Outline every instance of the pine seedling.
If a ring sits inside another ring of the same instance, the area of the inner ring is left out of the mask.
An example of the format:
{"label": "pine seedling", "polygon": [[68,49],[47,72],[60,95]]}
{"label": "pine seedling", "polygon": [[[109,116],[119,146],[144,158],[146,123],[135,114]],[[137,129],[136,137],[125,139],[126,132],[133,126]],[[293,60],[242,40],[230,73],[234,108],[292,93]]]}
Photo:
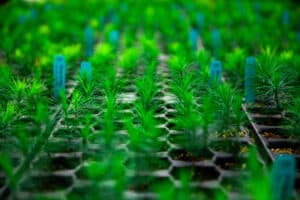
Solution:
{"label": "pine seedling", "polygon": [[126,71],[124,72],[130,73],[135,69],[137,68],[138,63],[139,53],[138,49],[134,48],[126,48],[120,58],[119,63],[119,65]]}
{"label": "pine seedling", "polygon": [[17,187],[17,181],[14,175],[14,171],[13,164],[11,160],[6,154],[0,153],[0,158],[1,156],[0,163],[0,169],[2,169],[1,172],[2,170],[7,178],[7,181],[9,186],[13,193],[16,191]]}
{"label": "pine seedling", "polygon": [[241,87],[244,81],[245,71],[245,53],[244,49],[237,47],[235,48],[234,48],[232,52],[230,52],[226,53],[225,58],[224,68],[224,72],[226,71],[227,76],[225,77],[228,78],[230,82],[234,82],[236,86]]}
{"label": "pine seedling", "polygon": [[66,65],[65,61],[64,56],[60,55],[56,55],[54,61],[53,67],[54,85],[54,95],[56,98],[59,97],[61,92],[65,93],[66,77]]}
{"label": "pine seedling", "polygon": [[91,57],[93,54],[94,39],[94,35],[93,30],[91,27],[87,27],[84,31],[84,36],[85,50],[85,54],[87,57]]}
{"label": "pine seedling", "polygon": [[156,106],[151,103],[153,103],[153,99],[157,92],[157,87],[155,83],[155,72],[156,66],[155,68],[155,63],[153,63],[147,67],[146,71],[144,76],[136,81],[136,83],[137,93],[139,94],[142,105],[145,109],[149,109],[154,106]]}
{"label": "pine seedling", "polygon": [[[231,87],[228,83],[224,83],[224,84],[218,86],[217,88],[210,90],[210,94],[213,99],[214,102],[216,107],[215,111],[219,121],[220,125],[219,129],[221,130],[223,129],[227,130],[231,128],[235,122],[239,123],[241,119],[240,120],[241,114],[238,110],[240,106],[241,109],[241,98],[238,94],[236,90]],[[231,112],[234,110],[235,113]]]}
{"label": "pine seedling", "polygon": [[248,103],[255,103],[255,86],[256,68],[256,64],[257,66],[256,59],[253,57],[249,57],[246,59],[245,74],[245,102]]}
{"label": "pine seedling", "polygon": [[220,61],[216,60],[215,60],[211,62],[210,71],[210,84],[211,86],[215,85],[217,86],[221,84],[222,80],[222,65]]}
{"label": "pine seedling", "polygon": [[61,106],[64,116],[65,119],[69,118],[68,117],[68,106],[67,97],[65,93],[61,91],[60,94],[60,100]]}
{"label": "pine seedling", "polygon": [[49,113],[48,109],[47,104],[43,103],[44,102],[39,102],[37,105],[37,107],[36,112],[34,117],[36,124],[40,125],[45,124],[47,125],[49,123],[50,119],[49,120],[49,116],[48,112]]}
{"label": "pine seedling", "polygon": [[93,89],[92,74],[92,68],[90,62],[84,61],[81,63],[80,70],[80,75],[79,80],[81,88],[86,96],[91,94]]}
{"label": "pine seedling", "polygon": [[287,107],[287,110],[290,115],[288,119],[290,121],[288,122],[291,127],[290,132],[291,135],[298,139],[299,138],[300,138],[300,104],[300,97],[296,97],[295,99],[294,97],[293,103]]}
{"label": "pine seedling", "polygon": [[104,70],[105,73],[107,69],[111,64],[112,64],[116,56],[115,55],[113,52],[113,46],[109,43],[104,43],[106,42],[99,44],[96,47],[96,49],[94,54],[90,59],[93,66],[101,66],[100,69],[96,68],[95,70]]}
{"label": "pine seedling", "polygon": [[75,90],[72,95],[71,101],[69,106],[68,110],[73,111],[75,114],[76,119],[78,119],[78,114],[80,113],[80,109],[83,105],[81,104],[85,103],[83,101],[82,94],[77,90]]}
{"label": "pine seedling", "polygon": [[29,103],[34,105],[38,104],[36,103],[41,100],[43,92],[44,92],[45,86],[43,82],[37,79],[32,79],[34,80],[30,83],[27,91]]}
{"label": "pine seedling", "polygon": [[146,37],[143,37],[141,41],[142,43],[143,50],[143,54],[145,57],[147,62],[150,63],[154,61],[157,61],[158,57],[160,53],[160,50],[155,39],[151,39]]}
{"label": "pine seedling", "polygon": [[215,107],[211,98],[212,97],[206,96],[202,99],[202,107],[200,117],[200,122],[203,132],[203,140],[202,138],[203,143],[202,145],[205,149],[208,145],[209,131],[209,127],[212,123],[214,120],[214,115]]}
{"label": "pine seedling", "polygon": [[86,164],[85,168],[87,176],[97,185],[97,182],[102,181],[105,176],[107,172],[108,168],[108,163],[106,162],[90,161]]}
{"label": "pine seedling", "polygon": [[16,134],[17,138],[18,146],[21,151],[24,157],[25,156],[28,154],[30,147],[30,142],[27,135],[23,130],[19,129],[18,129]]}
{"label": "pine seedling", "polygon": [[140,129],[137,128],[133,123],[132,119],[128,119],[125,123],[125,129],[127,130],[129,137],[130,144],[133,149],[136,150],[142,149],[144,148],[143,141]]}
{"label": "pine seedling", "polygon": [[270,49],[271,48],[267,48],[263,50],[263,54],[260,58],[257,70],[257,79],[258,81],[256,90],[258,94],[258,98],[265,103],[270,103],[274,104],[277,110],[280,111],[285,104],[289,103],[292,97],[291,94],[293,90],[293,85],[295,81],[295,77],[293,72],[279,61],[276,56],[275,51]]}
{"label": "pine seedling", "polygon": [[296,176],[296,161],[294,156],[292,155],[281,154],[276,156],[272,171],[272,184],[271,182],[272,190],[272,200],[289,200],[293,199],[294,187]]}
{"label": "pine seedling", "polygon": [[255,200],[262,200],[271,199],[270,190],[270,182],[268,174],[265,171],[258,159],[258,155],[259,155],[256,148],[252,146],[249,150],[249,155],[247,161],[247,171],[249,171],[249,178],[246,179],[244,183],[245,187],[247,190],[251,198]]}
{"label": "pine seedling", "polygon": [[85,150],[87,145],[88,140],[88,136],[89,137],[91,133],[90,131],[91,121],[92,117],[91,114],[87,114],[86,116],[85,114],[85,122],[84,127],[81,131],[81,136],[83,140],[83,145]]}
{"label": "pine seedling", "polygon": [[179,199],[191,199],[191,187],[190,183],[192,179],[192,172],[188,171],[182,171],[180,175],[180,189],[178,195]]}
{"label": "pine seedling", "polygon": [[15,104],[11,102],[9,102],[5,105],[7,106],[1,106],[0,115],[0,125],[1,129],[5,129],[4,128],[9,126],[16,118],[17,108]]}
{"label": "pine seedling", "polygon": [[18,102],[22,102],[22,100],[24,100],[27,95],[27,88],[29,83],[28,80],[24,79],[25,80],[15,79],[14,79],[10,85],[11,98],[14,99]]}
{"label": "pine seedling", "polygon": [[126,170],[123,161],[124,163],[124,155],[121,153],[114,153],[111,158],[112,162],[111,163],[112,175],[115,182],[114,188],[115,194],[115,199],[122,200],[123,198],[123,194],[126,188]]}

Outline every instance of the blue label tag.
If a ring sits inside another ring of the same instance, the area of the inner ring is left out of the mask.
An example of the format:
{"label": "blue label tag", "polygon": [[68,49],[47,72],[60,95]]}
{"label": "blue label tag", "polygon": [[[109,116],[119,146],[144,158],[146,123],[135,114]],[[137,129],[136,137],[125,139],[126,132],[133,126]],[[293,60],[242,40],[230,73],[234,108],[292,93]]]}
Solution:
{"label": "blue label tag", "polygon": [[256,67],[257,63],[255,57],[248,57],[247,59],[246,57],[245,75],[245,99],[246,103],[254,103],[255,101],[256,96],[255,91],[255,85]]}
{"label": "blue label tag", "polygon": [[84,36],[85,48],[85,55],[88,57],[92,56],[93,52],[94,40],[93,32],[92,28],[88,27],[87,27],[84,32]]}
{"label": "blue label tag", "polygon": [[86,61],[82,61],[84,62],[81,62],[80,71],[80,75],[81,77],[85,77],[89,80],[93,79],[92,78],[92,68],[90,62]]}
{"label": "blue label tag", "polygon": [[300,32],[299,30],[296,34],[297,41],[300,42]]}
{"label": "blue label tag", "polygon": [[203,13],[199,12],[196,14],[196,22],[198,27],[200,31],[201,32],[204,26],[205,17],[204,17]]}
{"label": "blue label tag", "polygon": [[296,175],[296,164],[295,157],[292,155],[285,154],[281,154],[277,156],[276,156],[272,171],[272,179],[271,181],[273,200],[288,200],[292,199],[294,190],[294,187]]}
{"label": "blue label tag", "polygon": [[212,41],[211,41],[212,43],[213,55],[217,56],[218,52],[218,50],[221,46],[222,41],[221,40],[221,35],[219,30],[218,29],[214,29],[211,34],[212,36]]}
{"label": "blue label tag", "polygon": [[65,61],[64,56],[60,55],[56,55],[54,61],[53,67],[54,79],[54,95],[55,97],[59,97],[60,91],[65,91],[66,73],[66,65]]}
{"label": "blue label tag", "polygon": [[289,11],[284,11],[282,15],[282,21],[283,25],[288,25],[289,23]]}
{"label": "blue label tag", "polygon": [[33,7],[30,11],[30,17],[32,20],[36,19],[38,14],[36,10],[37,9],[33,9]]}
{"label": "blue label tag", "polygon": [[218,85],[221,83],[222,79],[222,66],[220,61],[216,60],[215,60],[211,62],[210,71],[210,84],[212,84],[216,83]]}
{"label": "blue label tag", "polygon": [[193,29],[191,29],[190,32],[189,36],[192,49],[195,51],[198,49],[198,34],[197,30]]}
{"label": "blue label tag", "polygon": [[119,36],[119,32],[116,30],[114,30],[110,32],[109,35],[109,42],[115,46],[118,44]]}

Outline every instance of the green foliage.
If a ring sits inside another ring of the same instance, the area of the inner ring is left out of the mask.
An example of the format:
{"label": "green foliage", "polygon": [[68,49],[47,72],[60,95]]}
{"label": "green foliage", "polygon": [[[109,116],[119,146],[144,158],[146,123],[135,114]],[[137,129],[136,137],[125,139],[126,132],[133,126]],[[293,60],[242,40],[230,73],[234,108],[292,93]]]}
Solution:
{"label": "green foliage", "polygon": [[228,75],[229,79],[231,79],[237,86],[241,87],[243,82],[244,74],[245,58],[246,60],[244,49],[238,48],[234,48],[232,52],[227,53],[226,56],[225,60],[224,69]]}
{"label": "green foliage", "polygon": [[11,81],[10,88],[11,98],[17,101],[17,102],[21,102],[24,99],[27,94],[27,89],[29,82],[29,81],[25,79],[23,80],[19,79],[15,79]]}
{"label": "green foliage", "polygon": [[17,186],[17,181],[14,175],[14,171],[12,162],[9,158],[8,155],[1,153],[0,156],[1,156],[0,163],[0,167],[6,176],[8,180],[8,185],[9,183],[10,188],[12,191],[16,190]]}
{"label": "green foliage", "polygon": [[17,116],[18,107],[12,102],[9,102],[5,105],[7,106],[1,106],[0,115],[0,125],[1,129],[3,129],[13,123]]}
{"label": "green foliage", "polygon": [[68,114],[68,106],[67,97],[65,93],[61,91],[60,94],[60,102],[61,108],[64,114],[64,117],[67,118]]}
{"label": "green foliage", "polygon": [[115,55],[113,52],[113,48],[109,43],[105,43],[105,42],[96,46],[95,51],[93,55],[90,59],[93,66],[99,66],[99,68],[95,68],[95,71],[104,71],[108,70],[107,68],[111,67],[112,64],[116,56]]}
{"label": "green foliage", "polygon": [[119,60],[119,64],[125,71],[130,73],[131,72],[135,69],[137,68],[140,54],[138,49],[131,47],[133,48],[128,48],[124,50],[124,51],[121,55],[120,59]]}
{"label": "green foliage", "polygon": [[144,37],[143,37],[141,41],[143,50],[143,54],[148,62],[156,61],[158,58],[160,51],[160,50],[155,39]]}
{"label": "green foliage", "polygon": [[281,110],[285,104],[289,103],[291,99],[291,95],[293,88],[293,84],[295,80],[294,74],[290,71],[289,66],[287,66],[278,59],[277,56],[276,51],[268,47],[263,50],[261,57],[259,59],[259,63],[257,73],[258,82],[257,87],[258,98],[262,101],[266,103],[271,103],[276,106],[277,110]]}
{"label": "green foliage", "polygon": [[245,180],[245,187],[251,197],[255,200],[262,200],[271,199],[270,186],[270,180],[269,176],[262,167],[260,162],[259,161],[257,156],[258,154],[257,150],[253,147],[249,149],[249,156],[247,162],[247,168],[250,172],[249,176],[250,177]]}
{"label": "green foliage", "polygon": [[85,122],[84,127],[81,131],[81,134],[83,141],[84,144],[87,144],[88,138],[91,134],[90,128],[91,124],[92,117],[91,114],[87,114],[86,116],[85,114]]}
{"label": "green foliage", "polygon": [[151,63],[146,69],[144,76],[138,79],[137,78],[136,84],[137,92],[140,98],[141,103],[144,108],[147,109],[153,108],[155,106],[153,102],[153,99],[157,93],[158,88],[157,88],[156,84],[155,73],[156,68],[155,63]]}
{"label": "green foliage", "polygon": [[87,175],[91,180],[96,181],[103,180],[106,175],[108,168],[108,164],[107,162],[91,161],[90,162],[89,161],[85,167],[85,171]]}
{"label": "green foliage", "polygon": [[292,104],[287,107],[288,116],[288,124],[290,125],[289,134],[298,139],[299,138],[300,138],[300,103],[300,98],[298,97],[293,100]]}
{"label": "green foliage", "polygon": [[227,130],[235,127],[236,130],[239,130],[240,126],[245,119],[243,112],[241,109],[242,102],[242,98],[240,94],[234,89],[233,89],[231,85],[227,83],[223,83],[216,88],[214,88],[210,90],[210,94],[213,99],[214,105],[215,103],[215,112],[218,119],[218,130]]}

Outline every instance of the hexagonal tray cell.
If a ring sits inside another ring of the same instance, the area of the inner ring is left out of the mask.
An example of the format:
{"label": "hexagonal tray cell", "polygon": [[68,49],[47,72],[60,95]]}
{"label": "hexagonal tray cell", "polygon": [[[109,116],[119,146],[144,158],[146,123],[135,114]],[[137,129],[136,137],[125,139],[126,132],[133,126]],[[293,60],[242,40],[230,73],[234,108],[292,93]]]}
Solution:
{"label": "hexagonal tray cell", "polygon": [[5,185],[6,181],[6,177],[4,173],[1,171],[0,172],[0,188],[1,188]]}
{"label": "hexagonal tray cell", "polygon": [[62,140],[52,141],[50,140],[45,146],[44,151],[50,153],[65,153],[78,152],[81,148],[81,142],[77,141],[76,142],[74,141]]}
{"label": "hexagonal tray cell", "polygon": [[[192,187],[191,191],[192,195],[191,195],[193,199],[207,199],[211,200],[218,199],[228,199],[226,192],[223,190],[222,190],[220,186],[215,186],[217,187]],[[194,197],[196,198],[193,198]]]}
{"label": "hexagonal tray cell", "polygon": [[[77,178],[77,179],[82,180],[91,180],[91,179],[88,174],[87,167],[86,165],[82,165],[75,173],[75,174]],[[101,181],[108,180],[110,179],[110,175],[112,174],[106,173],[105,174],[101,174],[101,177],[99,179],[103,180]]]}
{"label": "hexagonal tray cell", "polygon": [[150,141],[148,142],[144,140],[143,143],[138,144],[140,145],[134,145],[134,146],[130,143],[127,145],[129,150],[135,152],[147,153],[149,152],[154,153],[159,152],[163,152],[167,151],[169,147],[167,143],[164,141],[162,141],[156,140],[152,142]]}
{"label": "hexagonal tray cell", "polygon": [[207,160],[212,160],[212,159],[214,155],[209,149],[203,150],[198,154],[190,152],[184,149],[171,149],[171,150],[169,153],[170,157],[174,160],[184,161],[189,162],[197,162]]}
{"label": "hexagonal tray cell", "polygon": [[209,145],[214,151],[225,152],[233,154],[237,154],[249,152],[248,151],[249,144],[247,142],[243,141],[239,141],[239,139],[237,138],[233,138],[231,139],[224,139],[215,141],[211,141]]}
{"label": "hexagonal tray cell", "polygon": [[173,167],[171,171],[171,175],[173,176],[175,180],[180,180],[180,177],[182,173],[191,173],[192,179],[195,182],[201,182],[214,180],[217,181],[220,175],[219,171],[213,165],[211,166],[187,166],[177,167]]}
{"label": "hexagonal tray cell", "polygon": [[135,175],[131,177],[130,176],[129,181],[130,179],[128,187],[129,190],[133,190],[136,192],[147,192],[152,191],[159,185],[167,185],[171,186],[173,184],[170,179],[169,177],[156,176],[146,175]]}
{"label": "hexagonal tray cell", "polygon": [[167,139],[168,139],[169,142],[176,145],[185,144],[186,140],[186,135],[185,135],[182,133],[175,133],[177,134],[172,134],[168,135]]}
{"label": "hexagonal tray cell", "polygon": [[267,139],[274,138],[290,138],[291,135],[287,129],[276,127],[271,127],[267,126],[269,127],[259,126],[258,124],[258,126],[260,129],[260,133],[263,137]]}
{"label": "hexagonal tray cell", "polygon": [[96,185],[92,183],[91,184],[83,185],[81,185],[73,187],[71,191],[66,195],[67,197],[67,199],[76,200],[81,200],[100,199],[116,199],[116,197],[114,195],[114,188],[101,185]]}
{"label": "hexagonal tray cell", "polygon": [[[102,145],[106,144],[105,143],[105,138],[101,132],[95,132],[90,135],[88,139],[90,143]],[[126,144],[128,141],[128,135],[122,134],[119,132],[117,132],[115,131],[112,143],[113,143],[113,146],[117,146],[122,144]]]}
{"label": "hexagonal tray cell", "polygon": [[231,192],[235,192],[240,193],[245,192],[242,187],[243,181],[244,180],[242,175],[235,175],[235,176],[231,174],[230,176],[222,176],[221,183],[222,186],[226,191]]}
{"label": "hexagonal tray cell", "polygon": [[45,155],[40,158],[33,164],[34,168],[39,170],[46,171],[50,171],[67,170],[71,170],[76,168],[80,163],[80,157],[72,156],[68,157],[64,156],[59,156],[53,157],[47,156]]}
{"label": "hexagonal tray cell", "polygon": [[170,164],[169,160],[167,158],[154,156],[131,156],[126,160],[125,164],[127,168],[132,170],[139,171],[145,171],[149,172],[158,170],[167,169],[169,168]]}
{"label": "hexagonal tray cell", "polygon": [[173,130],[176,128],[176,124],[175,124],[174,120],[168,119],[166,123],[165,124],[165,125],[168,129]]}
{"label": "hexagonal tray cell", "polygon": [[271,138],[267,140],[268,142],[268,147],[274,155],[277,154],[293,154],[297,157],[296,158],[300,156],[300,142],[296,140],[287,139],[277,138]]}
{"label": "hexagonal tray cell", "polygon": [[68,176],[50,175],[37,175],[35,176],[31,176],[27,178],[20,185],[21,190],[29,192],[35,192],[39,193],[42,192],[52,192],[57,191],[64,190],[71,186],[73,183],[72,177]]}
{"label": "hexagonal tray cell", "polygon": [[216,157],[214,163],[219,167],[224,170],[238,171],[243,169],[245,167],[246,159],[245,157],[240,156],[226,155],[222,155],[216,154]]}
{"label": "hexagonal tray cell", "polygon": [[73,128],[62,128],[55,131],[52,136],[54,137],[68,139],[81,138],[81,132],[79,128],[71,127]]}
{"label": "hexagonal tray cell", "polygon": [[282,113],[275,108],[275,107],[268,106],[264,106],[258,105],[260,106],[251,106],[247,107],[247,111],[251,114],[253,113],[273,115],[281,114]]}
{"label": "hexagonal tray cell", "polygon": [[279,125],[283,123],[284,121],[284,119],[279,115],[261,115],[255,114],[257,115],[252,115],[253,119],[253,120],[256,124],[267,125]]}

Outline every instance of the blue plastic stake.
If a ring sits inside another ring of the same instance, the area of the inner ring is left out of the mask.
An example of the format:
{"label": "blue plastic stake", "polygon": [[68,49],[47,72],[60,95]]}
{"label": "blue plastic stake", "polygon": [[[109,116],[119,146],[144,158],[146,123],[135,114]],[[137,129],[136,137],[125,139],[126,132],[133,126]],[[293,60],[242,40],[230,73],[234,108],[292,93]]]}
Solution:
{"label": "blue plastic stake", "polygon": [[85,77],[89,80],[93,79],[92,78],[92,68],[90,62],[86,61],[82,61],[84,62],[81,62],[80,71],[80,75],[82,78],[86,78]]}
{"label": "blue plastic stake", "polygon": [[94,41],[93,32],[92,28],[91,27],[87,27],[84,32],[84,36],[85,48],[85,55],[88,57],[92,56],[93,52]]}
{"label": "blue plastic stake", "polygon": [[296,164],[295,157],[292,155],[285,154],[281,154],[277,156],[276,156],[272,171],[272,180],[271,184],[272,188],[273,200],[288,200],[292,199],[293,195],[295,181],[296,173]]}
{"label": "blue plastic stake", "polygon": [[23,24],[26,22],[26,16],[23,14],[22,13],[19,17],[19,21],[22,25]]}
{"label": "blue plastic stake", "polygon": [[198,33],[196,29],[191,29],[190,32],[189,37],[191,45],[193,51],[197,51],[198,47]]}
{"label": "blue plastic stake", "polygon": [[256,69],[257,63],[255,57],[248,57],[247,59],[246,57],[245,75],[245,99],[246,103],[254,103],[255,101],[256,96],[255,91],[255,83]]}
{"label": "blue plastic stake", "polygon": [[221,83],[222,79],[222,65],[220,61],[216,60],[215,60],[211,62],[210,71],[210,83],[211,85],[215,83],[218,85]]}
{"label": "blue plastic stake", "polygon": [[201,12],[198,12],[196,15],[196,21],[199,31],[201,32],[204,26],[205,17],[204,16]]}
{"label": "blue plastic stake", "polygon": [[300,42],[300,32],[299,30],[296,34],[297,41]]}
{"label": "blue plastic stake", "polygon": [[221,47],[221,35],[219,30],[218,29],[214,29],[212,32],[212,44],[213,52],[214,56],[217,56],[218,49]]}
{"label": "blue plastic stake", "polygon": [[37,9],[31,9],[30,12],[30,17],[32,20],[36,19],[38,14],[36,10]]}
{"label": "blue plastic stake", "polygon": [[110,44],[111,44],[116,47],[118,43],[119,37],[119,32],[116,30],[112,30],[109,34],[109,40]]}
{"label": "blue plastic stake", "polygon": [[285,26],[289,24],[289,11],[284,11],[282,15],[282,22],[284,26],[285,24]]}
{"label": "blue plastic stake", "polygon": [[66,65],[65,60],[63,55],[56,55],[54,61],[53,67],[54,79],[54,95],[55,97],[59,97],[61,91],[65,92],[66,73]]}

